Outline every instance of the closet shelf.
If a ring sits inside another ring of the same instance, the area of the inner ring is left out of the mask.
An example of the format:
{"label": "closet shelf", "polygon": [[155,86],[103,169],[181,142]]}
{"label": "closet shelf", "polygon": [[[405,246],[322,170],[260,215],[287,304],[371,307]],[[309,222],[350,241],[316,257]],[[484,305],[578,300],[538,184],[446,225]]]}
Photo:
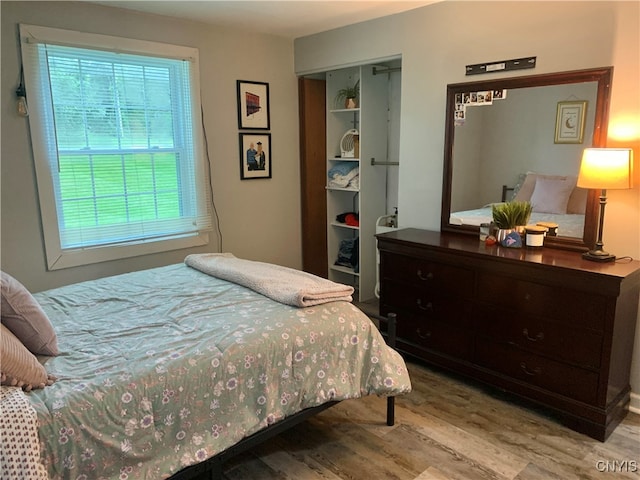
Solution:
{"label": "closet shelf", "polygon": [[[390,92],[395,90],[388,75],[373,76],[371,66],[354,66],[326,72],[326,96],[325,153],[320,161],[324,161],[327,175],[325,184],[326,200],[326,214],[325,218],[328,268],[328,280],[355,287],[355,301],[365,301],[374,298],[377,279],[376,242],[373,230],[376,220],[386,212],[387,173],[368,164],[370,158],[386,159],[395,154],[395,149],[389,150],[389,132],[390,110]],[[357,82],[360,86],[360,94],[356,109],[341,108],[343,104],[334,104],[333,100],[340,90]],[[358,222],[341,223],[336,219],[346,212],[358,212]],[[338,256],[346,267],[332,264]],[[350,266],[357,263],[356,272]],[[343,261],[341,257],[349,257],[349,261]]]}
{"label": "closet shelf", "polygon": [[359,106],[358,108],[354,108],[348,109],[344,108],[340,109],[334,109],[328,110],[332,113],[352,113],[359,112],[360,110]]}
{"label": "closet shelf", "polygon": [[359,276],[359,273],[354,271],[352,268],[350,268],[338,265],[334,265],[330,266],[331,271],[332,270],[337,271],[344,273],[350,274],[355,276]]}
{"label": "closet shelf", "polygon": [[325,186],[326,190],[331,191],[341,191],[352,192],[356,193],[359,192],[359,189],[348,188],[338,187],[333,187]]}
{"label": "closet shelf", "polygon": [[359,230],[359,227],[357,226],[352,226],[345,223],[341,223],[337,222],[333,221],[335,222],[331,222],[331,225],[335,227],[350,229],[355,230]]}

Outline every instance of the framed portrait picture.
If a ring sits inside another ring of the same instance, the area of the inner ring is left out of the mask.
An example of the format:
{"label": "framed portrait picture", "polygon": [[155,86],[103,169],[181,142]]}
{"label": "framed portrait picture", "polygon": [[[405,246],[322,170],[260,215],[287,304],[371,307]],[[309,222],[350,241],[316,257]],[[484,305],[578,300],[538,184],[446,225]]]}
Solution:
{"label": "framed portrait picture", "polygon": [[554,143],[558,144],[567,143],[579,144],[583,143],[583,139],[587,106],[588,101],[562,101],[557,103],[557,110],[555,134],[555,139]]}
{"label": "framed portrait picture", "polygon": [[271,178],[272,174],[271,141],[271,133],[239,133],[240,160],[241,180],[249,179]]}
{"label": "framed portrait picture", "polygon": [[268,83],[257,82],[238,80],[237,83],[238,125],[238,129],[268,130],[270,126],[269,97],[269,87]]}

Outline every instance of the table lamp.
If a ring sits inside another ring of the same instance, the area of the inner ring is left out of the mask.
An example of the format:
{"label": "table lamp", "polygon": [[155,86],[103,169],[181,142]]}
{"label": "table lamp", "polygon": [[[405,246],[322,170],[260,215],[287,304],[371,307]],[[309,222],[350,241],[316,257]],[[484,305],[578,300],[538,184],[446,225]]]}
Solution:
{"label": "table lamp", "polygon": [[633,187],[633,151],[629,148],[586,148],[584,150],[577,182],[577,186],[581,188],[601,190],[597,239],[594,249],[584,253],[583,258],[593,261],[604,262],[614,261],[616,257],[604,250],[602,240],[607,189],[629,189]]}

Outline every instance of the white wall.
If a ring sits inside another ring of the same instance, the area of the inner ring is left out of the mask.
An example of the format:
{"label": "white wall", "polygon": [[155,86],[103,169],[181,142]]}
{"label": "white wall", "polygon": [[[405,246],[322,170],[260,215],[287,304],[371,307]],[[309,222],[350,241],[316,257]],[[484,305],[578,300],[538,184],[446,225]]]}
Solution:
{"label": "white wall", "polygon": [[[399,223],[401,227],[414,227],[438,230],[440,223],[446,84],[470,81],[465,75],[465,65],[537,55],[536,69],[510,73],[495,73],[483,75],[485,79],[575,70],[614,65],[608,146],[633,146],[637,165],[640,154],[640,2],[520,2],[446,1],[411,11],[298,39],[295,43],[295,71],[301,74],[398,55],[403,56],[399,191]],[[624,191],[609,191],[604,234],[604,246],[615,255],[640,258],[640,188]],[[632,371],[632,405],[640,412],[640,328],[638,326]]]}
{"label": "white wall", "polygon": [[[46,270],[33,163],[29,141],[28,120],[16,115],[14,94],[19,78],[19,50],[17,31],[18,22],[199,47],[204,118],[210,151],[214,196],[223,236],[223,250],[232,252],[237,256],[301,268],[300,196],[297,91],[297,79],[293,71],[293,46],[290,40],[201,24],[81,2],[17,2],[1,1],[2,73],[1,118],[2,122],[1,207],[1,255],[2,269],[13,275],[34,291],[107,275],[179,262],[189,253],[219,250],[219,242],[214,231],[209,245],[198,249],[182,250],[50,272]],[[236,101],[236,83],[238,79],[270,83],[273,179],[240,180],[239,153]]]}

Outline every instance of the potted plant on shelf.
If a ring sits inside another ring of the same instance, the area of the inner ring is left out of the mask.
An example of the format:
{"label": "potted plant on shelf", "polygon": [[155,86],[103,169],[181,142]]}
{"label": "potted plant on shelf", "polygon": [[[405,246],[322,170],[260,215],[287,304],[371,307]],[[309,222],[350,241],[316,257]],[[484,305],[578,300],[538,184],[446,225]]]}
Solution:
{"label": "potted plant on shelf", "polygon": [[336,95],[335,102],[336,106],[340,105],[348,109],[356,108],[357,104],[356,100],[359,95],[359,78],[353,86],[346,87],[339,90]]}
{"label": "potted plant on shelf", "polygon": [[496,238],[498,242],[502,242],[508,234],[515,231],[521,234],[524,232],[524,226],[528,223],[532,210],[532,204],[528,201],[513,201],[504,203],[492,205],[492,213],[493,221],[498,229]]}

